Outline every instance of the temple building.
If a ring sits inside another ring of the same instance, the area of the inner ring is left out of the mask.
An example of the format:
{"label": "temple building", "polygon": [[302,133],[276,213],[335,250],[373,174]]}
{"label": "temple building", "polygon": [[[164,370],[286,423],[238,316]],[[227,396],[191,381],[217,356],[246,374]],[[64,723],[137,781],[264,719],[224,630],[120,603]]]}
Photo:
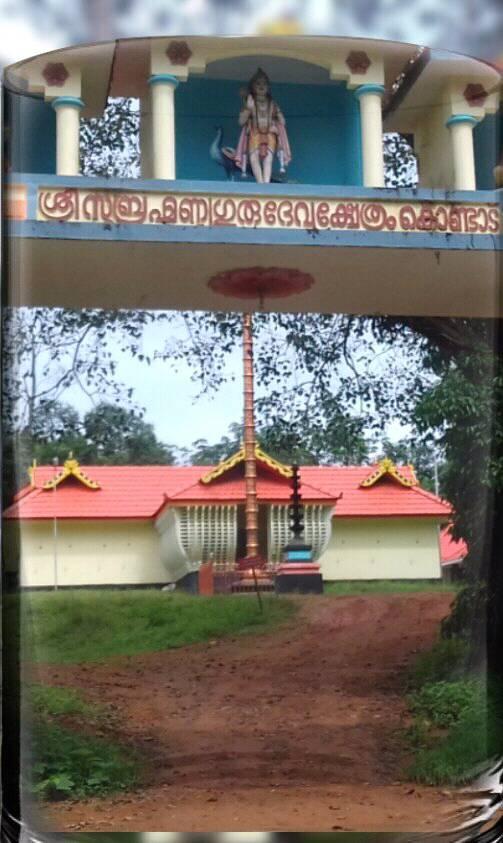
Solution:
{"label": "temple building", "polygon": [[[5,511],[6,545],[12,566],[19,554],[22,586],[52,588],[56,576],[58,586],[162,585],[181,580],[205,562],[212,562],[216,572],[232,571],[245,552],[243,449],[216,466],[80,466],[76,460],[68,460],[63,467],[41,466],[31,469],[31,483],[19,492],[14,503]],[[306,541],[310,543],[325,580],[438,579],[441,575],[440,528],[451,520],[451,505],[421,487],[411,466],[398,467],[387,459],[373,466],[304,466],[300,470]],[[257,487],[259,507],[259,552],[273,572],[290,537],[288,506],[291,493],[291,468],[278,462],[257,448]]]}

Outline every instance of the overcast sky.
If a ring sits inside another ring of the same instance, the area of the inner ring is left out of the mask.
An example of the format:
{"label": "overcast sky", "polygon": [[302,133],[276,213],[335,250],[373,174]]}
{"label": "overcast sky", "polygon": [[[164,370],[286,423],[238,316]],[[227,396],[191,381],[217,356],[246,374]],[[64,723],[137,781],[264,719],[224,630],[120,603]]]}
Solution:
{"label": "overcast sky", "polygon": [[[241,353],[238,348],[229,361],[228,374],[236,376],[218,391],[212,398],[203,396],[195,400],[199,391],[199,385],[191,380],[191,368],[184,362],[175,364],[171,361],[154,360],[151,366],[123,355],[119,362],[116,378],[134,388],[134,400],[146,409],[145,420],[154,424],[157,434],[161,441],[181,447],[188,446],[198,438],[205,438],[209,441],[217,441],[225,434],[230,423],[240,421],[242,414]],[[175,336],[174,329],[160,322],[149,327],[143,343],[143,353],[153,358],[156,351],[161,352],[166,340]],[[75,402],[82,408],[89,407],[89,403],[74,392]]]}
{"label": "overcast sky", "polygon": [[491,58],[502,51],[502,12],[498,0],[397,0],[268,0],[262,3],[250,0],[115,0],[0,0],[0,57],[6,64],[36,53],[74,43],[117,37],[168,34],[254,34],[282,18],[294,18],[307,34],[345,35],[395,39],[460,51]]}

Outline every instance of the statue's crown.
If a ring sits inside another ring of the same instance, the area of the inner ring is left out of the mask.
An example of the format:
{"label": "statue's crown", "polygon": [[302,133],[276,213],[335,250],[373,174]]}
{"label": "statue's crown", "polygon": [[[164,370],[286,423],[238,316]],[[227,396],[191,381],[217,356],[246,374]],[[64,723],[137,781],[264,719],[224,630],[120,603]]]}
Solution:
{"label": "statue's crown", "polygon": [[270,79],[263,69],[259,67],[255,73],[251,78],[249,82],[250,89],[252,89],[255,83],[260,80],[265,80],[269,87],[270,83]]}

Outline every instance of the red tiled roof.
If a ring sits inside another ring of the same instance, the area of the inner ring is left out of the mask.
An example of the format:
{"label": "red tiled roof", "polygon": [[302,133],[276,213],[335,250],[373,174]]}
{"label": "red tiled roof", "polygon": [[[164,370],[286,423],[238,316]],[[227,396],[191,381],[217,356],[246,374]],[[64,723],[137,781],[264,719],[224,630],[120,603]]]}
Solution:
{"label": "red tiled roof", "polygon": [[[316,467],[302,468],[302,478],[305,482],[320,485],[335,497],[342,493],[342,497],[336,505],[335,515],[339,517],[364,516],[380,517],[385,516],[427,516],[448,517],[452,511],[449,504],[417,485],[407,488],[388,476],[384,476],[374,486],[362,488],[360,484],[367,478],[374,467],[365,466],[351,467]],[[409,466],[401,466],[400,471],[407,478],[413,480],[415,475]]]}
{"label": "red tiled roof", "polygon": [[[179,504],[183,503],[214,502],[224,503],[245,502],[245,487],[243,473],[238,469],[225,475],[209,484],[203,484],[198,482],[201,470],[199,467],[199,475],[196,481],[186,488],[182,488],[171,496],[170,500]],[[287,502],[292,494],[291,481],[266,471],[262,472],[258,466],[257,479],[257,493],[259,500],[266,502]],[[303,499],[312,502],[328,503],[335,502],[333,493],[321,487],[317,487],[306,481],[301,470]]]}
{"label": "red tiled roof", "polygon": [[[12,519],[49,519],[54,517],[71,519],[128,518],[149,519],[155,517],[164,504],[182,505],[190,503],[243,503],[245,496],[244,478],[239,468],[208,485],[198,482],[211,468],[207,466],[83,466],[86,475],[101,486],[95,490],[87,488],[73,478],[68,478],[54,490],[42,490],[42,485],[54,476],[55,468],[41,465],[35,471],[35,487],[26,491],[6,510],[5,517]],[[447,519],[451,514],[451,505],[417,486],[407,488],[386,475],[371,487],[361,488],[360,483],[373,471],[374,466],[352,467],[306,466],[301,468],[301,491],[304,502],[334,504],[336,517],[363,517],[425,516]],[[259,470],[257,486],[259,501],[286,503],[291,493],[290,481]],[[413,477],[410,467],[400,467],[405,476]]]}
{"label": "red tiled roof", "polygon": [[466,543],[463,539],[454,539],[449,526],[441,530],[440,537],[440,556],[442,565],[447,565],[462,561],[469,551]]}
{"label": "red tiled roof", "polygon": [[99,490],[93,490],[85,487],[76,480],[70,478],[53,490],[42,490],[42,485],[54,476],[56,470],[50,466],[40,466],[35,469],[35,488],[15,502],[5,513],[6,518],[53,518],[56,511],[57,518],[151,518],[163,503],[165,495],[171,495],[182,486],[193,482],[201,473],[201,467],[134,466],[83,466],[87,475],[101,486]]}

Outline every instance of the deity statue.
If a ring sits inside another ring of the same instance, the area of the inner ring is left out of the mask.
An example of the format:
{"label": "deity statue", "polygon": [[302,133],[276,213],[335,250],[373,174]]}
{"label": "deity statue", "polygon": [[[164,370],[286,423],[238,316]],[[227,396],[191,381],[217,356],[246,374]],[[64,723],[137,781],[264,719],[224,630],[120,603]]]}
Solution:
{"label": "deity statue", "polygon": [[291,153],[286,128],[285,119],[278,105],[271,97],[269,77],[260,67],[250,80],[245,94],[243,107],[239,116],[239,124],[242,128],[234,160],[244,176],[249,162],[253,174],[257,183],[269,183],[271,179],[274,155],[277,154],[280,166],[280,172],[284,173],[291,159]]}

